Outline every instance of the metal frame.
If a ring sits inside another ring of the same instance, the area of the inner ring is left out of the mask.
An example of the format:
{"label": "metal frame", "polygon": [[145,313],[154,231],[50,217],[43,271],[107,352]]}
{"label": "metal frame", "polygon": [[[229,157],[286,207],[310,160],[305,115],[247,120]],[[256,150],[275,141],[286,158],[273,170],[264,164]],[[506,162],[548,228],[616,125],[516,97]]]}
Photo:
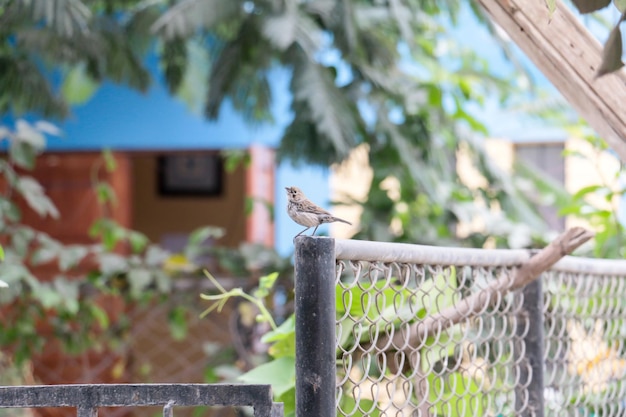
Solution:
{"label": "metal frame", "polygon": [[[487,249],[439,247],[409,244],[338,239],[334,239],[335,255],[337,260],[369,261],[426,264],[485,266],[514,266],[519,265],[529,259],[533,254],[533,250]],[[626,275],[626,262],[619,260],[593,259],[570,256],[565,256],[550,269],[565,272],[585,273],[596,275]]]}
{"label": "metal frame", "polygon": [[[335,268],[337,261],[354,261],[485,267],[517,267],[534,255],[532,250],[493,250],[462,248],[448,248],[396,243],[389,243],[299,236],[295,241],[296,251],[295,261],[296,279],[296,417],[328,417],[336,415],[335,382],[336,375],[335,362]],[[541,277],[520,291],[523,301],[517,333],[524,343],[519,348],[520,359],[528,365],[521,371],[520,380],[524,386],[517,391],[516,401],[529,405],[527,415],[544,416],[544,328],[543,324],[544,318],[542,282]],[[593,276],[626,276],[626,262],[611,260],[589,259],[566,256],[554,265],[550,270]]]}
{"label": "metal frame", "polygon": [[[523,298],[521,316],[518,322],[517,334],[524,340],[524,346],[519,356],[525,360],[527,366],[520,368],[520,385],[516,392],[517,409],[526,409],[522,417],[536,416],[540,417],[544,416],[544,340],[544,317],[542,283],[542,279],[540,278],[527,285],[521,290]],[[521,407],[525,402],[530,407]]]}
{"label": "metal frame", "polygon": [[295,273],[296,365],[296,417],[330,417],[336,415],[335,392],[336,357],[335,348],[335,271],[336,267],[335,254],[335,241],[331,239],[324,239],[301,236],[296,239]]}
{"label": "metal frame", "polygon": [[255,417],[283,417],[283,403],[273,403],[271,385],[223,384],[77,384],[75,385],[13,386],[0,387],[0,408],[76,407],[78,417],[97,417],[99,407],[155,406],[163,406],[163,417],[173,417],[173,407],[184,406],[253,406]]}

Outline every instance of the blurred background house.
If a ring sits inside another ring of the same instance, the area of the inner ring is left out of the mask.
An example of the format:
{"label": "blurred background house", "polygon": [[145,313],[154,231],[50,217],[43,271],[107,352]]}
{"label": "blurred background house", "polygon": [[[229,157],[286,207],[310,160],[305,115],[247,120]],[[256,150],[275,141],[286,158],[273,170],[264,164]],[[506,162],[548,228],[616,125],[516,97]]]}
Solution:
{"label": "blurred background house", "polygon": [[[207,122],[169,94],[160,81],[144,94],[106,82],[89,101],[72,109],[73,117],[59,124],[65,135],[61,138],[50,138],[46,153],[40,157],[33,175],[44,187],[60,210],[61,221],[41,219],[34,213],[25,212],[24,221],[66,243],[87,243],[89,226],[102,214],[92,189],[94,170],[103,148],[112,149],[118,168],[107,177],[117,196],[117,203],[110,215],[122,225],[137,230],[173,252],[180,250],[193,230],[207,225],[225,228],[226,234],[216,243],[234,248],[243,243],[256,243],[275,248],[280,254],[289,256],[293,249],[292,239],[302,228],[291,221],[285,213],[285,186],[297,185],[316,203],[329,208],[331,201],[344,201],[347,195],[361,200],[367,191],[371,174],[367,165],[367,150],[358,148],[350,160],[332,170],[307,166],[295,168],[288,163],[278,164],[273,151],[291,117],[286,73],[277,71],[271,76],[276,122],[250,126],[228,105],[222,108],[218,122]],[[230,305],[222,314],[199,320],[197,315],[190,316],[181,338],[169,328],[177,305],[193,306],[198,313],[207,306],[198,299],[199,287],[190,286],[170,295],[166,303],[138,310],[111,303],[110,309],[132,322],[130,342],[124,355],[92,351],[70,358],[59,350],[48,349],[39,359],[34,370],[36,380],[48,383],[114,381],[191,382],[218,379],[219,375],[206,375],[206,363],[234,346],[233,335],[240,331]],[[620,163],[608,153],[601,155],[600,166],[608,172],[595,172],[574,157],[562,158],[564,148],[591,152],[584,145],[562,132],[554,132],[531,120],[524,112],[504,111],[496,101],[486,104],[482,117],[493,135],[504,139],[486,140],[485,147],[502,169],[509,170],[516,159],[525,161],[573,192],[598,180],[593,176],[614,175]],[[455,34],[487,58],[495,69],[504,62],[493,39],[466,13],[462,13]],[[321,227],[318,232],[349,238],[359,229],[359,211],[356,207],[338,206],[331,209],[339,216],[352,221],[354,226],[334,225]],[[559,231],[568,223],[552,207],[542,208],[544,216],[552,228]],[[249,162],[228,170],[225,161],[225,152],[239,151],[248,154]],[[481,181],[475,172],[467,171],[463,179],[469,183]],[[548,82],[534,69],[535,81],[549,88]],[[466,167],[461,152],[457,157],[457,169],[463,171]],[[459,224],[459,233],[466,233],[473,225]],[[245,286],[247,282],[232,280],[230,286]],[[8,115],[5,120],[9,125],[16,120]]]}

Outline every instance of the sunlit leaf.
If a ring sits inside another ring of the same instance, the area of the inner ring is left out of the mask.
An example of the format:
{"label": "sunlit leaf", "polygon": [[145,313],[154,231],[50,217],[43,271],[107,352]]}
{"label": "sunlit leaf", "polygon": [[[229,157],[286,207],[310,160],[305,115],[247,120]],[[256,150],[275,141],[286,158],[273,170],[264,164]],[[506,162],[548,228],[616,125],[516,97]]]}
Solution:
{"label": "sunlit leaf", "polygon": [[108,148],[104,148],[102,151],[102,156],[104,160],[105,164],[105,168],[108,173],[110,173],[114,172],[117,166],[117,163],[112,151]]}
{"label": "sunlit leaf", "polygon": [[147,236],[140,232],[134,231],[130,231],[128,234],[128,238],[131,248],[134,253],[139,253],[143,251],[149,242]]}
{"label": "sunlit leaf", "polygon": [[59,213],[53,202],[47,197],[41,184],[34,178],[27,176],[20,177],[17,185],[17,189],[27,202],[30,207],[42,217],[48,215],[54,218],[59,218]]}
{"label": "sunlit leaf", "polygon": [[203,0],[183,0],[178,2],[168,9],[152,26],[152,31],[163,35],[166,39],[170,39],[178,37],[186,37],[199,29],[207,29],[211,28],[218,23],[238,16],[242,11],[239,1]]}
{"label": "sunlit leaf", "polygon": [[80,245],[70,245],[61,249],[59,253],[59,267],[62,271],[66,271],[71,268],[75,267],[80,262],[90,253],[87,247]]}
{"label": "sunlit leaf", "polygon": [[127,275],[131,293],[134,297],[138,297],[144,293],[152,282],[152,276],[150,271],[146,269],[142,268],[133,268],[129,270]]}
{"label": "sunlit leaf", "polygon": [[190,235],[189,239],[189,243],[196,245],[203,244],[208,239],[218,239],[224,236],[225,232],[223,228],[212,226],[206,226],[197,229],[193,231]]}
{"label": "sunlit leaf", "polygon": [[266,297],[270,292],[274,285],[279,275],[277,271],[268,275],[262,276],[259,280],[259,285],[257,289],[254,294],[255,297],[260,298]]}
{"label": "sunlit leaf", "polygon": [[580,199],[586,196],[604,188],[606,188],[602,185],[597,184],[584,187],[582,188],[575,193],[572,198],[576,200],[576,199]]}
{"label": "sunlit leaf", "polygon": [[96,196],[99,204],[103,205],[104,204],[110,204],[114,205],[117,204],[117,200],[115,191],[109,183],[105,182],[98,182],[95,186]]}
{"label": "sunlit leaf", "polygon": [[109,317],[106,311],[102,308],[94,303],[89,303],[88,306],[89,310],[96,320],[101,329],[108,329],[110,322]]}
{"label": "sunlit leaf", "polygon": [[[50,135],[57,136],[61,136],[62,132],[59,127],[52,123],[42,120],[40,120],[34,123],[34,128],[39,131]],[[45,142],[41,141],[40,147],[43,148],[45,147]]]}
{"label": "sunlit leaf", "polygon": [[72,105],[79,105],[84,103],[91,99],[97,90],[100,84],[89,76],[86,71],[84,65],[73,67],[67,74],[61,87],[61,90],[66,101]]}
{"label": "sunlit leaf", "polygon": [[241,382],[252,384],[270,384],[272,387],[272,391],[275,396],[279,396],[291,389],[295,386],[295,358],[284,356],[267,363],[261,365],[242,375],[238,378]]}

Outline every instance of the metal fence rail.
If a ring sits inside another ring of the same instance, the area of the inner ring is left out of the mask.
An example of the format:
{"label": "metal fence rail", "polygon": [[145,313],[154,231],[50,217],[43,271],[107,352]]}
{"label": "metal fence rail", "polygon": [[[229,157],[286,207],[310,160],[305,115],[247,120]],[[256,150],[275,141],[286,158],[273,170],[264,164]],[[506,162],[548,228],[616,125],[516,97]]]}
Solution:
{"label": "metal fence rail", "polygon": [[75,385],[52,385],[0,387],[0,408],[73,407],[77,408],[77,417],[97,417],[99,407],[124,407],[163,406],[163,417],[172,417],[174,407],[207,405],[236,406],[248,406],[254,408],[254,417],[278,417],[283,415],[283,404],[273,403],[270,385],[218,384],[77,384]]}
{"label": "metal fence rail", "polygon": [[[479,250],[303,237],[296,240],[296,317],[297,363],[307,357],[307,369],[297,371],[297,417],[338,415],[347,417],[376,416],[616,416],[626,415],[626,327],[626,262],[565,257],[538,280],[520,290],[487,300],[477,314],[444,316],[453,309],[459,311],[468,297],[481,291],[495,279],[511,280],[517,268],[534,254],[523,250]],[[324,343],[329,336],[334,343]]]}

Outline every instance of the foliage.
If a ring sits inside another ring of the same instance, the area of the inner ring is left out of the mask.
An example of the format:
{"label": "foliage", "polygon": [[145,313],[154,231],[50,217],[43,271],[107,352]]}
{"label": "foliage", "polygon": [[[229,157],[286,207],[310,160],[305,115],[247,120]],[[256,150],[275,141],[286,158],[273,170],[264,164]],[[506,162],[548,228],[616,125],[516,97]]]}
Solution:
{"label": "foliage", "polygon": [[253,304],[261,311],[256,321],[267,321],[275,331],[277,327],[269,311],[261,299],[268,296],[270,291],[278,277],[277,272],[261,277],[259,282],[259,286],[255,292],[251,295],[244,292],[242,288],[235,288],[228,291],[224,289],[214,277],[205,270],[205,275],[208,277],[218,290],[219,294],[214,295],[206,294],[201,294],[201,298],[205,300],[216,301],[213,305],[205,310],[201,315],[202,318],[214,310],[220,312],[230,297],[241,297]]}
{"label": "foliage", "polygon": [[[389,286],[384,282],[369,284],[361,282],[357,285],[340,284],[336,288],[336,313],[338,318],[351,318],[342,320],[337,352],[338,358],[346,351],[352,352],[357,341],[362,346],[368,346],[372,341],[371,337],[377,337],[389,331],[388,326],[399,328],[400,324],[414,322],[458,302],[458,289],[449,284],[456,282],[453,266],[449,275],[434,275],[427,279],[420,291],[423,296],[417,297],[413,291],[403,286]],[[256,319],[261,323],[271,323],[271,328],[260,340],[268,345],[269,360],[238,377],[241,382],[256,384],[271,384],[275,401],[285,403],[285,416],[293,416],[295,412],[295,315],[290,315],[277,327],[264,301],[270,294],[278,274],[272,273],[260,279],[259,286],[248,293],[239,288],[228,291],[221,289],[218,294],[202,297],[212,303],[205,312],[219,312],[226,302],[234,297],[241,297],[256,306],[259,313]],[[424,373],[430,387],[434,410],[450,415],[458,415],[459,410],[469,409],[478,414],[484,412],[485,404],[492,403],[481,390],[481,373],[474,374],[452,371],[443,376],[438,373]],[[346,383],[338,405],[347,414],[358,416],[370,415],[377,416],[385,405],[385,394],[382,389],[372,388],[371,392],[362,386],[355,391],[360,392],[357,404],[352,384]],[[459,347],[452,342],[459,338],[449,335],[449,339],[439,338],[425,341],[417,366],[427,368],[446,359],[447,356],[455,355]],[[347,370],[341,365],[337,367],[338,380],[362,380],[364,375],[372,370],[360,368],[369,361],[351,361],[350,378],[343,374]],[[463,351],[460,360],[475,361],[484,359]],[[463,331],[460,325],[456,325],[447,332],[459,336]],[[442,398],[450,398],[450,402],[438,402]],[[370,376],[378,381],[383,375]],[[389,371],[392,381],[396,371]],[[402,305],[402,310],[396,311],[397,305]],[[501,383],[495,377],[491,383]],[[500,375],[506,380],[507,371]],[[373,323],[380,327],[373,330]],[[214,280],[210,274],[206,273],[210,280]],[[366,414],[361,410],[369,410]],[[411,373],[415,370],[406,369]]]}
{"label": "foliage", "polygon": [[294,415],[295,409],[295,319],[293,313],[278,327],[274,318],[264,301],[272,292],[279,274],[276,272],[260,277],[258,287],[248,293],[241,288],[235,288],[228,291],[221,287],[212,275],[205,270],[205,274],[218,289],[218,294],[203,294],[200,298],[214,302],[204,311],[203,316],[214,311],[219,313],[226,303],[233,297],[240,297],[255,306],[258,312],[255,318],[256,322],[270,324],[270,330],[263,335],[260,342],[270,344],[268,352],[272,359],[241,375],[238,379],[246,383],[271,384],[275,401],[284,403],[286,416]]}
{"label": "foliage", "polygon": [[[0,96],[0,113],[12,112],[17,115],[27,112],[36,111],[45,116],[63,117],[69,114],[69,105],[86,100],[95,90],[97,84],[106,79],[145,91],[149,84],[150,78],[141,58],[151,43],[148,29],[153,20],[155,9],[147,6],[147,2],[138,0],[119,2],[101,0],[86,2],[78,0],[0,0]],[[60,78],[61,82],[60,91],[56,86]]]}
{"label": "foliage", "polygon": [[[46,194],[44,187],[28,172],[37,164],[37,155],[45,147],[45,133],[59,133],[52,125],[45,123],[30,124],[20,119],[14,129],[0,127],[3,144],[10,151],[0,159],[0,241],[4,258],[0,264],[0,278],[10,284],[0,292],[0,346],[11,353],[11,361],[5,373],[23,367],[47,346],[58,343],[68,355],[82,354],[86,349],[122,351],[129,343],[131,323],[126,315],[109,309],[111,305],[132,307],[133,311],[157,307],[172,297],[181,275],[194,281],[200,277],[201,261],[211,256],[219,260],[219,270],[246,277],[263,275],[263,271],[291,269],[290,261],[280,257],[271,249],[251,244],[243,244],[236,249],[207,246],[204,242],[210,238],[220,238],[224,233],[223,229],[207,226],[193,231],[182,253],[173,255],[153,244],[142,233],[128,229],[117,223],[112,215],[117,198],[107,178],[116,168],[116,162],[111,152],[106,149],[92,168],[90,177],[93,196],[100,206],[100,216],[88,231],[94,244],[65,244],[23,222],[24,211],[32,210],[42,217],[60,217],[54,204]],[[225,363],[229,364],[228,372],[241,373],[233,364],[234,349],[218,349],[207,347],[207,380],[215,383],[224,377]],[[168,326],[173,340],[181,340],[187,336],[189,315],[196,313],[193,305],[180,304],[173,307],[168,314]],[[274,286],[275,275],[259,279],[262,289]],[[254,296],[263,296],[268,294],[257,291]],[[282,281],[278,285],[288,287],[289,283]],[[218,282],[216,288],[223,289]]]}
{"label": "foliage", "polygon": [[[569,223],[581,223],[595,232],[595,236],[591,243],[581,248],[578,253],[600,258],[623,259],[626,255],[623,244],[626,240],[625,220],[622,208],[626,189],[624,185],[625,176],[623,163],[608,146],[606,142],[594,132],[585,121],[581,120],[562,99],[540,100],[525,109],[527,113],[542,121],[546,126],[562,128],[567,138],[562,156],[569,162],[568,175],[574,176],[578,184],[582,183],[578,189],[570,189],[567,193],[553,194],[557,197],[552,203],[559,211],[559,215],[567,218]],[[580,170],[585,170],[584,175],[580,175]]]}
{"label": "foliage", "polygon": [[[0,160],[2,187],[0,198],[0,226],[5,259],[0,264],[0,276],[9,285],[0,295],[0,303],[4,306],[0,323],[0,345],[13,348],[17,364],[42,348],[50,335],[54,335],[72,353],[118,339],[114,334],[123,334],[117,323],[112,323],[109,315],[98,300],[104,295],[139,300],[145,295],[145,289],[152,287],[165,294],[171,286],[169,277],[163,273],[161,266],[167,254],[154,245],[150,245],[146,237],[138,232],[128,230],[105,215],[91,228],[91,234],[97,243],[90,245],[64,244],[49,235],[22,222],[22,210],[32,210],[42,217],[58,218],[59,213],[39,182],[27,174],[35,165],[36,157],[45,145],[44,133],[57,133],[54,127],[46,123],[30,124],[20,119],[14,131],[2,126],[2,138],[10,152]],[[101,181],[99,167],[94,167],[93,187],[103,208],[115,202],[109,185]],[[108,171],[115,169],[110,154],[104,153],[103,168]],[[130,252],[127,257],[119,253],[120,245],[128,245]],[[35,269],[41,273],[45,268],[47,279],[35,276]],[[76,274],[84,274],[85,279],[76,279]]]}
{"label": "foliage", "polygon": [[[22,0],[0,3],[0,57],[15,67],[24,64],[19,80],[34,80],[21,88],[9,71],[0,72],[0,84],[12,87],[2,90],[0,111],[38,110],[48,114],[67,114],[67,103],[85,100],[105,78],[145,90],[150,79],[145,68],[146,54],[157,55],[167,88],[195,106],[201,104],[207,117],[214,120],[227,100],[252,123],[273,120],[271,83],[277,68],[286,68],[290,83],[293,117],[280,142],[279,156],[295,163],[330,164],[344,160],[356,146],[366,145],[375,175],[361,224],[368,226],[359,237],[441,244],[456,242],[455,222],[478,221],[510,225],[472,236],[465,244],[480,245],[494,233],[505,246],[520,231],[516,224],[527,223],[536,231],[545,227],[527,196],[535,192],[524,188],[489,162],[474,135],[484,135],[487,129],[468,109],[495,94],[504,100],[515,91],[514,76],[494,76],[487,63],[469,49],[452,41],[446,30],[456,23],[462,1],[428,2],[409,0],[394,2],[358,2],[237,0],[228,2],[210,0],[105,2],[61,1],[53,14],[41,1]],[[480,189],[469,189],[458,176],[454,158],[461,147],[471,154],[472,161],[488,182]],[[400,199],[394,202],[383,188],[389,177],[400,184]],[[55,95],[50,73],[61,80],[63,95]],[[476,5],[470,6],[479,20],[492,29]],[[484,209],[479,211],[470,206],[477,197],[483,201]],[[526,246],[543,237],[532,235],[524,240]],[[388,229],[391,222],[400,223],[401,228]],[[37,96],[27,91],[43,91]]]}
{"label": "foliage", "polygon": [[[580,139],[586,146],[587,152],[582,152],[577,149],[565,149],[565,156],[585,162],[589,168],[595,170],[594,177],[598,179],[597,183],[586,185],[575,191],[568,204],[559,205],[561,215],[584,221],[595,231],[595,236],[592,251],[593,257],[622,259],[626,257],[626,249],[623,244],[626,240],[626,232],[623,215],[621,210],[626,192],[624,181],[624,166],[610,152],[607,143],[599,137],[588,128],[584,122],[580,122],[569,129],[573,136]],[[607,160],[614,159],[615,170],[607,167]]]}
{"label": "foliage", "polygon": [[[0,126],[0,138],[9,152],[0,158],[0,240],[3,258],[0,263],[0,278],[9,286],[0,290],[0,346],[11,351],[16,365],[20,366],[52,340],[60,343],[67,353],[76,354],[88,349],[109,348],[115,350],[124,347],[129,336],[129,323],[125,316],[109,310],[107,306],[118,305],[148,308],[151,302],[165,301],[170,295],[179,275],[199,274],[198,260],[217,254],[221,255],[221,268],[236,267],[236,273],[250,275],[249,271],[280,267],[284,270],[287,263],[270,250],[252,245],[243,245],[240,250],[213,248],[207,253],[206,239],[221,237],[223,230],[210,226],[199,228],[192,233],[183,253],[176,256],[153,244],[140,232],[128,229],[119,224],[112,215],[117,199],[107,178],[116,168],[116,162],[111,152],[106,150],[92,168],[90,178],[93,197],[99,204],[101,214],[88,231],[94,244],[66,244],[23,222],[24,211],[31,210],[41,217],[58,218],[60,214],[40,183],[28,173],[36,164],[38,155],[45,147],[45,134],[56,134],[59,130],[47,123],[29,123],[19,119],[14,129]],[[188,312],[183,304],[168,314],[173,338],[184,337]]]}

